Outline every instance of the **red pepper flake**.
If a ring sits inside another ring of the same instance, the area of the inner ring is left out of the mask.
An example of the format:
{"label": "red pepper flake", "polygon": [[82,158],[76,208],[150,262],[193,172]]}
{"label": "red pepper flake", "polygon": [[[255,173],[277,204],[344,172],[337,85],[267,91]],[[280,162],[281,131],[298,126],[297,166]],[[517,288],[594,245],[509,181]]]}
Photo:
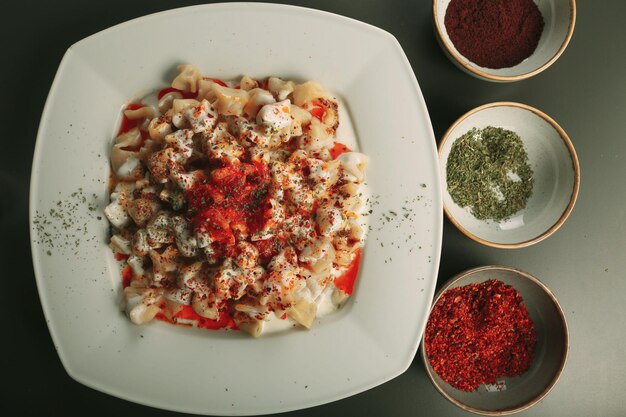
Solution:
{"label": "red pepper flake", "polygon": [[485,282],[451,289],[444,293],[432,310],[425,332],[425,344],[426,354],[433,369],[443,380],[455,388],[467,392],[475,390],[482,384],[495,384],[499,378],[517,376],[527,371],[533,362],[537,338],[534,324],[529,316],[522,298],[518,291],[498,280],[492,279]]}

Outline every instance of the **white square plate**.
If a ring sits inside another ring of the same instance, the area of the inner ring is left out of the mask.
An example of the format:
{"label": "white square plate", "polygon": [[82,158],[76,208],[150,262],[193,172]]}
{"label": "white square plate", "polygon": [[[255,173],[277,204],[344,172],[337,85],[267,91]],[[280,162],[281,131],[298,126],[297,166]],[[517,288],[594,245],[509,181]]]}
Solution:
{"label": "white square plate", "polygon": [[[55,346],[67,372],[77,381],[112,395],[151,406],[191,413],[230,415],[257,414],[287,411],[326,403],[372,388],[406,371],[414,356],[427,318],[435,286],[441,245],[442,211],[435,142],[425,103],[410,65],[395,37],[377,28],[333,14],[296,7],[261,4],[232,3],[191,7],[150,15],[105,30],[73,45],[62,60],[43,112],[33,162],[30,201],[32,253],[40,297]],[[212,76],[229,79],[246,74],[259,78],[271,75],[300,80],[315,79],[345,101],[362,151],[371,157],[367,181],[372,194],[369,235],[363,252],[360,276],[353,296],[342,310],[317,322],[311,331],[297,330],[255,339],[236,332],[211,332],[156,323],[141,327],[133,325],[117,308],[121,289],[119,269],[108,247],[108,224],[101,212],[108,199],[109,151],[120,109],[127,100],[169,83],[177,63],[193,63]]]}

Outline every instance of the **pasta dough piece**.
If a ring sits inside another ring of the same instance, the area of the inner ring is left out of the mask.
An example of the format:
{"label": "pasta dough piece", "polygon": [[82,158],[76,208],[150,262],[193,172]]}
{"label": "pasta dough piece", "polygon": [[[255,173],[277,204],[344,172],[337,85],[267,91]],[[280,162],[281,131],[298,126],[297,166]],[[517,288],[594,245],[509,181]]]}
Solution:
{"label": "pasta dough piece", "polygon": [[153,281],[159,283],[168,279],[173,272],[177,270],[178,266],[177,262],[179,253],[174,245],[169,246],[161,253],[154,250],[150,250],[149,255],[153,265]]}
{"label": "pasta dough piece", "polygon": [[279,78],[273,77],[268,78],[268,88],[271,93],[275,95],[280,100],[284,100],[294,91],[295,83],[292,81],[285,81]]}
{"label": "pasta dough piece", "polygon": [[135,180],[143,177],[143,167],[140,162],[139,147],[142,141],[139,129],[134,128],[117,137],[111,152],[111,167],[119,179],[124,180]]}
{"label": "pasta dough piece", "polygon": [[194,133],[203,133],[211,131],[217,123],[217,113],[211,104],[206,100],[202,100],[202,102],[193,107],[189,107],[184,110],[184,116],[189,122]]}
{"label": "pasta dough piece", "polygon": [[256,118],[257,123],[275,131],[282,131],[291,128],[292,120],[290,112],[290,106],[291,104],[289,100],[285,100],[278,102],[264,105],[258,112]]}
{"label": "pasta dough piece", "polygon": [[249,91],[249,99],[244,108],[244,113],[248,116],[252,117],[256,117],[259,110],[262,106],[269,104],[275,103],[276,101],[274,97],[271,93],[266,90],[258,88],[255,88]]}
{"label": "pasta dough piece", "polygon": [[211,293],[205,294],[194,293],[192,297],[191,304],[194,311],[199,315],[203,317],[207,318],[211,320],[219,320],[219,311],[215,296]]}
{"label": "pasta dough piece", "polygon": [[334,141],[326,126],[316,118],[312,118],[310,123],[308,132],[297,138],[297,143],[299,148],[309,151],[318,151],[325,148],[329,149],[334,145]]}
{"label": "pasta dough piece", "polygon": [[250,319],[247,315],[237,312],[236,312],[234,316],[234,320],[236,324],[239,329],[248,333],[253,337],[258,338],[263,333],[265,324],[264,320],[258,320]]}
{"label": "pasta dough piece", "polygon": [[323,236],[313,241],[306,246],[304,248],[300,253],[299,260],[307,264],[311,270],[317,273],[326,272],[330,272],[330,269],[335,258],[335,250],[331,240],[327,237]]}
{"label": "pasta dough piece", "polygon": [[110,242],[111,247],[114,252],[119,253],[126,255],[131,255],[131,242],[119,234],[116,234],[111,237]]}
{"label": "pasta dough piece", "polygon": [[305,104],[311,102],[316,99],[325,98],[329,96],[327,92],[318,82],[312,80],[295,86],[293,92],[293,102],[297,105],[301,107]]}
{"label": "pasta dough piece", "polygon": [[207,99],[213,104],[220,115],[226,115],[237,116],[242,114],[243,110],[249,99],[249,95],[247,91],[239,89],[235,89],[221,86],[214,82],[210,87],[206,95]]}
{"label": "pasta dough piece", "polygon": [[130,319],[135,324],[144,324],[152,320],[160,310],[157,304],[159,303],[162,298],[160,291],[154,289],[130,287],[124,288],[124,303],[123,307]]}
{"label": "pasta dough piece", "polygon": [[345,173],[348,174],[348,180],[360,182],[364,180],[365,176],[365,170],[368,164],[369,160],[368,156],[361,153],[355,152],[347,152],[342,154],[337,158],[341,163]]}
{"label": "pasta dough piece", "polygon": [[166,211],[161,211],[154,217],[149,222],[146,227],[148,242],[151,248],[158,248],[165,244],[173,243],[174,239],[174,234],[172,228],[172,223],[170,214]]}
{"label": "pasta dough piece", "polygon": [[131,120],[136,120],[151,119],[155,117],[157,113],[156,109],[150,106],[144,106],[137,109],[132,110],[128,109],[124,111],[124,115]]}
{"label": "pasta dough piece", "polygon": [[164,114],[173,107],[173,101],[176,99],[182,99],[183,95],[177,91],[172,91],[165,94],[159,99],[157,107],[160,113]]}
{"label": "pasta dough piece", "polygon": [[128,208],[128,213],[130,216],[139,227],[144,227],[152,217],[159,209],[159,204],[152,200],[141,198],[132,201]]}
{"label": "pasta dough piece", "polygon": [[147,256],[151,248],[148,241],[147,233],[145,229],[139,229],[134,235],[131,242],[132,246],[132,253],[137,256],[142,257]]}
{"label": "pasta dough piece", "polygon": [[198,83],[202,78],[201,72],[196,66],[188,64],[184,64],[177,67],[178,75],[173,81],[171,85],[174,88],[184,91],[195,93],[198,91]]}
{"label": "pasta dough piece", "polygon": [[173,149],[172,160],[179,163],[185,163],[193,155],[193,142],[192,138],[194,134],[193,130],[186,129],[182,129],[168,135],[164,139],[166,146]]}
{"label": "pasta dough piece", "polygon": [[258,87],[258,82],[246,75],[243,75],[240,81],[240,88],[243,90],[248,91]]}
{"label": "pasta dough piece", "polygon": [[131,219],[127,212],[126,206],[129,204],[131,194],[134,188],[126,183],[118,183],[110,197],[111,201],[105,208],[104,211],[105,215],[111,224],[116,228],[121,229],[129,224]]}
{"label": "pasta dough piece", "polygon": [[181,216],[172,216],[172,222],[175,235],[175,242],[180,253],[185,257],[194,257],[197,253],[197,243],[195,238],[192,234],[186,220]]}
{"label": "pasta dough piece", "polygon": [[173,148],[166,148],[158,152],[153,153],[147,160],[147,165],[152,177],[156,183],[165,183],[168,181],[171,168],[173,166],[174,152]]}
{"label": "pasta dough piece", "polygon": [[317,304],[303,298],[300,300],[287,310],[287,315],[294,320],[308,329],[310,329],[313,322],[316,317],[317,313]]}
{"label": "pasta dough piece", "polygon": [[150,122],[148,126],[149,135],[156,143],[161,144],[166,136],[172,133],[171,116],[164,115],[157,118],[153,118]]}
{"label": "pasta dough piece", "polygon": [[344,228],[345,220],[343,213],[339,209],[332,207],[327,206],[323,206],[318,208],[317,215],[317,223],[320,233],[325,236],[329,237],[333,235]]}

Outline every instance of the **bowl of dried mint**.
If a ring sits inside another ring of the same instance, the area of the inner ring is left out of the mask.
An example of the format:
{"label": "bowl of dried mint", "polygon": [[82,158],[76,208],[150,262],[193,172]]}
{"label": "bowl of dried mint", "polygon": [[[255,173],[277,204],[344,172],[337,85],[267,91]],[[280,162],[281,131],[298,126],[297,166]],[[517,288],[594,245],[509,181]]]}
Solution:
{"label": "bowl of dried mint", "polygon": [[580,169],[573,143],[563,129],[551,118],[539,110],[523,104],[511,102],[498,102],[484,105],[470,111],[457,120],[445,133],[439,145],[439,156],[445,213],[450,221],[464,234],[476,241],[489,246],[503,248],[516,248],[528,246],[547,238],[562,225],[574,207],[580,184]]}

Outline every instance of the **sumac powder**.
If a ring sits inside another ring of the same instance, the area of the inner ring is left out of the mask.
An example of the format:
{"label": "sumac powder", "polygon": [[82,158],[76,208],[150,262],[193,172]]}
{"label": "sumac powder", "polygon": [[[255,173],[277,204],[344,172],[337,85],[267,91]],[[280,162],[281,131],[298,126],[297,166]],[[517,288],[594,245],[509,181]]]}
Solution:
{"label": "sumac powder", "polygon": [[447,383],[457,389],[464,391],[473,391],[483,384],[496,384],[498,378],[519,376],[529,369],[534,358],[536,342],[536,330],[519,292],[512,287],[495,278],[484,282],[447,290],[439,299],[432,311],[426,327],[424,348],[430,364],[435,372]]}
{"label": "sumac powder", "polygon": [[531,55],[536,49],[544,27],[544,20],[536,4],[531,0],[452,0],[447,7],[445,17],[445,26],[448,35],[457,50],[465,57],[479,66],[495,69],[515,66]]}

